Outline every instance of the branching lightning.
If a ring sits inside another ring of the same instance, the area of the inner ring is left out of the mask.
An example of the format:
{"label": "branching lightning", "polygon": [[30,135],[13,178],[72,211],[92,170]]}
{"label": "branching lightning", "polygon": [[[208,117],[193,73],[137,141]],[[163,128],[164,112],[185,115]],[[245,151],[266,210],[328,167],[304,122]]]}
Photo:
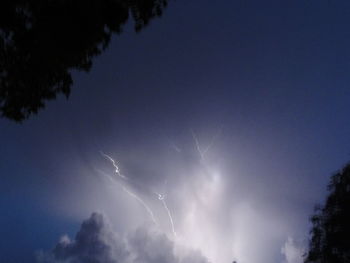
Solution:
{"label": "branching lightning", "polygon": [[[123,184],[119,182],[124,192],[128,193],[127,194],[135,199],[143,206],[150,216],[155,225],[158,225],[153,212],[147,204],[137,195],[131,191],[125,186]],[[108,155],[102,152],[100,153],[111,162],[115,168],[115,172],[117,175],[119,177],[124,180],[127,180],[127,177],[121,174],[120,171],[120,170],[114,159],[112,158]],[[114,183],[116,183],[118,182],[114,176],[112,179],[112,177],[100,171],[100,173],[106,176],[111,181]]]}
{"label": "branching lightning", "polygon": [[222,127],[220,127],[217,132],[213,135],[211,140],[207,147],[203,150],[205,151],[202,151],[202,154],[205,155],[213,146],[215,142],[218,138],[219,137],[220,137],[222,131]]}
{"label": "branching lightning", "polygon": [[[101,171],[99,172],[101,173],[108,178],[111,182],[120,184],[124,192],[125,192],[130,196],[136,199],[145,209],[150,216],[155,225],[158,225],[153,212],[149,206],[137,195],[116,179],[120,179],[124,182],[128,180],[128,178],[120,172],[120,169],[117,163],[113,158],[106,154],[101,151],[101,155],[111,162],[115,169],[115,174],[116,172],[117,177],[112,177],[106,174]],[[159,202],[160,200],[162,204],[168,215],[169,220],[174,237],[178,236],[177,235],[175,230],[174,221],[170,210],[165,199],[166,196],[164,194],[154,193],[157,195]],[[196,136],[194,132],[192,131],[193,138],[195,139],[197,147],[197,149],[200,154],[202,159],[203,159],[203,155],[200,148],[199,143]]]}
{"label": "branching lightning", "polygon": [[204,150],[202,150],[202,149],[199,142],[198,138],[193,130],[194,129],[190,129],[190,131],[196,146],[196,148],[200,156],[201,160],[204,160],[204,157],[209,151],[213,146],[216,140],[220,135],[222,131],[222,127],[220,127],[218,131],[213,135],[211,140],[210,142]]}
{"label": "branching lightning", "polygon": [[172,231],[175,238],[177,235],[175,229],[173,220],[170,210],[167,205],[166,201],[165,200],[165,195],[160,194],[155,192],[155,193],[158,197],[158,198],[162,203],[164,207],[167,212],[169,219],[172,229]]}

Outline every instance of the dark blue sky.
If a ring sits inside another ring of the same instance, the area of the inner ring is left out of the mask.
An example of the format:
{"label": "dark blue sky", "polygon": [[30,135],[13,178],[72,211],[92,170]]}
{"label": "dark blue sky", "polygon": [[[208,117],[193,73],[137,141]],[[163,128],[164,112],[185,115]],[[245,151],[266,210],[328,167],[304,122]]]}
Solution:
{"label": "dark blue sky", "polygon": [[[289,226],[283,233],[298,236],[307,235],[308,219],[314,204],[324,198],[328,177],[350,159],[350,124],[349,120],[350,82],[350,1],[256,1],[171,1],[163,16],[152,21],[150,25],[137,35],[129,24],[122,35],[115,37],[105,53],[95,59],[91,73],[75,73],[71,96],[68,101],[61,97],[56,101],[47,103],[46,109],[20,125],[0,118],[0,170],[1,180],[0,189],[1,227],[0,262],[34,262],[34,251],[52,248],[59,236],[64,233],[75,234],[81,221],[111,198],[103,195],[104,190],[94,175],[96,167],[107,166],[99,153],[100,149],[118,157],[126,170],[142,183],[151,184],[162,178],[165,167],[171,166],[168,144],[175,144],[192,156],[193,143],[190,128],[196,132],[201,141],[210,141],[211,136],[221,129],[212,157],[217,166],[221,165],[229,185],[235,191],[239,190],[239,196],[228,195],[228,205],[231,198],[249,201],[252,207],[262,211]],[[259,255],[263,262],[282,262],[280,248],[284,241],[279,236],[271,242],[267,255]],[[161,161],[164,166],[157,171],[156,161]],[[262,241],[250,245],[261,247]],[[192,157],[183,157],[189,163]],[[121,224],[128,219],[120,217]],[[108,213],[107,206],[100,209]],[[264,249],[252,248],[254,252]],[[174,201],[174,206],[181,206]]]}

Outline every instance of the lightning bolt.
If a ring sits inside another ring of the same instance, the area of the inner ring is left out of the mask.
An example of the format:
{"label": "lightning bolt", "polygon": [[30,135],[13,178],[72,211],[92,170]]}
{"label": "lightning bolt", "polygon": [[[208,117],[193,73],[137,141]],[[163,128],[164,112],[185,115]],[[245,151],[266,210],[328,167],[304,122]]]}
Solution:
{"label": "lightning bolt", "polygon": [[224,127],[220,127],[217,132],[213,135],[211,140],[207,147],[206,147],[204,151],[202,151],[203,156],[212,148],[214,144],[218,137],[220,137],[220,136],[222,132],[222,128]]}
{"label": "lightning bolt", "polygon": [[108,155],[101,151],[100,150],[101,155],[108,159],[111,162],[115,169],[115,173],[120,177],[125,180],[127,179],[126,176],[122,175],[120,172],[119,166],[117,164],[115,160]]}
{"label": "lightning bolt", "polygon": [[166,201],[165,200],[165,195],[160,194],[155,192],[155,193],[158,197],[158,198],[162,203],[164,207],[167,212],[169,219],[172,229],[172,231],[175,238],[177,235],[175,229],[173,220],[170,210],[167,205]]}
{"label": "lightning bolt", "polygon": [[[121,186],[124,192],[125,192],[130,196],[137,200],[145,209],[150,216],[155,225],[158,225],[153,212],[147,204],[137,195],[130,190],[125,186],[123,184],[119,183]],[[100,153],[111,162],[115,168],[115,173],[124,180],[127,180],[127,177],[121,174],[120,170],[114,159],[112,158],[108,155],[102,152]],[[102,174],[108,178],[109,178],[109,180],[115,184],[117,183],[117,181],[113,176],[113,178],[110,176],[106,174],[101,171],[98,171]]]}
{"label": "lightning bolt", "polygon": [[181,149],[175,144],[176,143],[170,142],[171,149],[172,147],[176,152],[181,153]]}
{"label": "lightning bolt", "polygon": [[195,142],[196,148],[200,156],[201,160],[203,160],[204,156],[200,146],[199,141],[195,133],[191,128],[190,131]]}
{"label": "lightning bolt", "polygon": [[155,218],[154,214],[147,204],[138,196],[134,193],[129,190],[124,186],[123,185],[123,190],[131,196],[135,198],[139,203],[141,203],[146,210],[150,216],[155,225],[158,225]]}
{"label": "lightning bolt", "polygon": [[222,129],[222,127],[220,127],[218,131],[213,135],[211,140],[210,142],[204,150],[202,150],[199,142],[198,138],[193,130],[194,129],[190,129],[190,131],[196,146],[196,148],[200,156],[201,160],[204,160],[204,157],[207,153],[213,146],[217,138],[221,135]]}

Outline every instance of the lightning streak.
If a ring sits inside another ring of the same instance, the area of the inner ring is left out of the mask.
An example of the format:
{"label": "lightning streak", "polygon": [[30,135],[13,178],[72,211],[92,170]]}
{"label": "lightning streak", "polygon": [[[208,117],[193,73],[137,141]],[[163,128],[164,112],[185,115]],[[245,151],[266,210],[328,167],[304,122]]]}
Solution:
{"label": "lightning streak", "polygon": [[120,177],[123,179],[128,179],[125,176],[120,173],[120,170],[114,159],[110,157],[110,156],[106,154],[101,151],[100,150],[101,155],[108,159],[111,162],[115,169],[115,173]]}
{"label": "lightning streak", "polygon": [[173,234],[176,238],[177,235],[175,229],[173,220],[170,210],[167,205],[167,204],[165,200],[165,195],[159,194],[160,193],[155,193],[158,197],[158,198],[162,203],[164,207],[167,212],[169,219],[172,229]]}
{"label": "lightning streak", "polygon": [[211,140],[207,147],[206,147],[204,151],[202,151],[203,156],[212,148],[214,144],[218,137],[220,137],[220,136],[222,132],[222,127],[220,127],[218,131],[213,135]]}
{"label": "lightning streak", "polygon": [[155,225],[158,225],[156,221],[155,217],[152,211],[149,207],[142,199],[132,192],[125,187],[123,185],[123,190],[131,196],[135,198],[136,200],[140,202],[149,214],[151,218]]}
{"label": "lightning streak", "polygon": [[204,160],[204,157],[211,148],[213,147],[214,143],[216,140],[220,135],[222,131],[222,127],[220,127],[220,128],[214,136],[212,136],[212,138],[210,142],[204,150],[202,150],[199,142],[198,138],[195,133],[191,128],[190,131],[194,140],[196,147],[197,150],[200,156],[201,160]]}
{"label": "lightning streak", "polygon": [[[137,195],[131,191],[121,183],[119,183],[121,186],[124,192],[128,193],[127,194],[135,199],[143,206],[150,216],[155,225],[158,225],[156,220],[154,214],[148,205]],[[114,159],[107,155],[102,152],[100,153],[111,162],[115,168],[115,173],[124,180],[127,180],[127,177],[126,177],[120,173],[120,170]],[[110,176],[106,174],[101,171],[98,171],[102,174],[108,178],[109,178],[109,180],[116,184],[117,182],[116,178]]]}
{"label": "lightning streak", "polygon": [[199,141],[196,135],[192,129],[190,129],[190,131],[195,142],[196,148],[202,160],[204,157],[203,152],[201,150],[200,146]]}
{"label": "lightning streak", "polygon": [[171,142],[170,144],[171,146],[176,152],[181,153],[181,150],[175,143]]}

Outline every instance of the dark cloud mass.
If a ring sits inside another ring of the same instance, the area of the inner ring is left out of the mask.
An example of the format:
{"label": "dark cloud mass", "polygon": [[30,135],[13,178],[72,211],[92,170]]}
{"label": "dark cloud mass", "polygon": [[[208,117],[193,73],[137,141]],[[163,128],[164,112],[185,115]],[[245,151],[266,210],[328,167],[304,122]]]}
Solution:
{"label": "dark cloud mass", "polygon": [[123,238],[113,231],[111,225],[103,214],[97,213],[93,213],[90,218],[84,221],[74,240],[71,240],[67,235],[63,236],[55,247],[50,252],[39,252],[37,258],[37,262],[42,263],[142,263],[207,263],[209,262],[200,252],[195,250],[182,249],[178,254],[174,242],[170,240],[167,236],[149,227],[140,227],[135,232],[131,233],[125,238]]}

